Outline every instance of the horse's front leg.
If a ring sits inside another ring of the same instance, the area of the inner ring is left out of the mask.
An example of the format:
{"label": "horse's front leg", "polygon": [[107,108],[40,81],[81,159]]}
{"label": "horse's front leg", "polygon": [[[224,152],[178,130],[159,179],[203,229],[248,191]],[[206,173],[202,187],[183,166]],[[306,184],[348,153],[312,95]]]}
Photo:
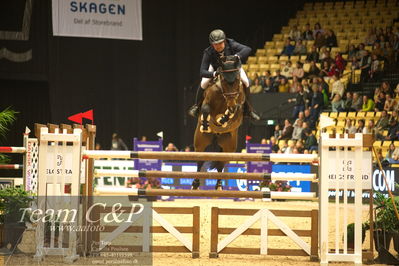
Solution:
{"label": "horse's front leg", "polygon": [[210,116],[211,109],[209,104],[204,102],[201,108],[201,121],[200,132],[205,133],[211,133],[211,130],[209,126]]}
{"label": "horse's front leg", "polygon": [[223,115],[217,119],[217,123],[221,126],[223,127],[227,127],[228,123],[228,121],[234,117],[235,111],[237,109],[233,108],[227,108],[227,109]]}

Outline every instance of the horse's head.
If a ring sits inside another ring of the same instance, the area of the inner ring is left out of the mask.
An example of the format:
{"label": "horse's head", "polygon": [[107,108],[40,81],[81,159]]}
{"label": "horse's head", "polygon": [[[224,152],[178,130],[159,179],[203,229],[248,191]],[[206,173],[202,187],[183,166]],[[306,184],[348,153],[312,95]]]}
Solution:
{"label": "horse's head", "polygon": [[237,106],[240,90],[240,69],[241,65],[240,60],[237,56],[227,56],[221,58],[221,66],[219,69],[222,89],[222,93],[226,101],[228,108],[232,108]]}

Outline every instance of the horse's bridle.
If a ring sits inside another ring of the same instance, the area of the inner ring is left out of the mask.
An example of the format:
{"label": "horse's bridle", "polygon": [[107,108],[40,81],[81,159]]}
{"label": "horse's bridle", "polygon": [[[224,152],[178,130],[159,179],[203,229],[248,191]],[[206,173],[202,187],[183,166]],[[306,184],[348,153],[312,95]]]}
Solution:
{"label": "horse's bridle", "polygon": [[[239,95],[239,90],[235,92],[224,92],[223,87],[224,86],[221,86],[221,90],[222,94],[225,99],[226,100],[232,98],[233,98],[237,99]],[[220,70],[221,73],[226,73],[231,72],[240,71],[239,67],[234,69],[224,70]]]}

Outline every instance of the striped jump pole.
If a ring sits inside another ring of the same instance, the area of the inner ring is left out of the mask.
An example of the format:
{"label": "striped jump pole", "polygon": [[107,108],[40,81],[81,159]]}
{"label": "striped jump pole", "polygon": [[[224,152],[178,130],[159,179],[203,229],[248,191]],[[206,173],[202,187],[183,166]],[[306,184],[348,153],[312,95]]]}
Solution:
{"label": "striped jump pole", "polygon": [[179,172],[167,171],[125,170],[95,170],[94,177],[113,176],[124,177],[163,178],[188,178],[211,179],[240,179],[253,180],[290,181],[308,181],[317,182],[316,174],[290,173],[237,173],[221,172],[223,173],[215,172]]}
{"label": "striped jump pole", "polygon": [[195,190],[173,189],[151,189],[147,190],[143,189],[127,188],[103,187],[98,187],[94,189],[94,195],[99,196],[173,196],[196,197],[207,197],[242,198],[257,198],[280,199],[303,200],[317,200],[314,192],[292,192],[258,191],[231,191],[209,190]]}
{"label": "striped jump pole", "polygon": [[0,153],[26,153],[26,148],[24,147],[16,147],[4,146],[0,146]]}
{"label": "striped jump pole", "polygon": [[269,154],[253,153],[235,153],[213,152],[156,152],[134,151],[120,151],[98,150],[87,150],[82,153],[84,159],[92,158],[96,159],[107,158],[132,159],[147,159],[170,160],[181,160],[204,161],[261,161],[284,162],[296,162],[313,163],[318,162],[318,158],[317,154],[277,154],[273,153]]}
{"label": "striped jump pole", "polygon": [[0,164],[0,169],[23,169],[23,165],[21,164]]}

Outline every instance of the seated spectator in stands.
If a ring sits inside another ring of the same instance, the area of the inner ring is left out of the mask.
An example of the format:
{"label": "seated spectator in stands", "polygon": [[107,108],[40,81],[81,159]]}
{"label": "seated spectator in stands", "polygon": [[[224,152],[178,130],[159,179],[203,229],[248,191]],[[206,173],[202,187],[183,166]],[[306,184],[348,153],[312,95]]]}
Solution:
{"label": "seated spectator in stands", "polygon": [[290,85],[287,80],[288,79],[283,78],[282,80],[281,78],[280,85],[278,87],[278,92],[285,93],[289,92],[290,86]]}
{"label": "seated spectator in stands", "polygon": [[319,24],[318,22],[314,24],[313,36],[315,40],[317,35],[319,32],[320,34],[324,33],[324,32],[320,24],[320,22]]}
{"label": "seated spectator in stands", "polygon": [[374,132],[374,120],[370,119],[367,124],[368,125],[363,128],[363,132],[361,133],[366,134],[373,134]]}
{"label": "seated spectator in stands", "polygon": [[389,126],[389,118],[388,114],[386,110],[383,110],[381,113],[381,117],[380,117],[375,125],[375,129],[374,130],[376,137],[378,134],[382,134],[384,130],[387,130]]}
{"label": "seated spectator in stands", "polygon": [[332,63],[329,68],[329,71],[327,72],[327,76],[323,77],[326,82],[331,82],[329,81],[333,82],[334,81],[330,81],[336,76],[338,76],[338,80],[340,75],[338,68],[336,67],[335,63]]}
{"label": "seated spectator in stands", "polygon": [[344,84],[340,81],[339,76],[340,75],[336,74],[332,77],[333,80],[331,92],[331,96],[330,99],[334,99],[332,98],[335,97],[336,94],[340,95],[341,100],[344,94]]}
{"label": "seated spectator in stands", "polygon": [[305,40],[314,40],[313,32],[310,27],[310,25],[308,22],[305,26],[305,29],[303,33],[302,34],[302,39]]}
{"label": "seated spectator in stands", "polygon": [[350,46],[349,44],[348,55],[348,61],[352,61],[353,63],[352,59],[355,58],[357,61],[357,50],[355,46],[356,45],[351,44]]}
{"label": "seated spectator in stands", "polygon": [[288,84],[290,84],[289,93],[292,93],[293,94],[297,92],[297,89],[299,85],[301,85],[297,78],[295,77],[294,76],[291,83]]}
{"label": "seated spectator in stands", "polygon": [[373,45],[377,39],[374,27],[370,27],[369,31],[368,32],[366,37],[365,38],[364,43],[367,45]]}
{"label": "seated spectator in stands", "polygon": [[259,93],[263,91],[263,89],[260,83],[260,79],[256,76],[254,80],[254,81],[250,87],[250,93],[255,94]]}
{"label": "seated spectator in stands", "polygon": [[318,85],[314,84],[312,86],[312,91],[313,93],[310,108],[311,106],[311,119],[313,123],[318,120],[321,109],[322,111],[324,101],[323,100],[323,96],[319,89]]}
{"label": "seated spectator in stands", "polygon": [[303,43],[301,39],[300,39],[296,41],[295,47],[293,51],[293,55],[305,55],[307,52],[306,46]]}
{"label": "seated spectator in stands", "polygon": [[323,78],[324,77],[328,77],[328,74],[330,70],[330,66],[329,66],[328,62],[323,62],[322,65],[322,67],[319,73],[319,77]]}
{"label": "seated spectator in stands", "polygon": [[390,145],[387,153],[385,159],[386,160],[391,164],[395,164],[399,163],[399,147],[395,147],[394,143],[391,143]]}
{"label": "seated spectator in stands", "polygon": [[299,30],[297,25],[294,25],[290,31],[289,34],[289,38],[294,41],[296,41],[300,40],[301,36],[301,34],[300,30]]}
{"label": "seated spectator in stands", "polygon": [[384,53],[383,56],[385,59],[386,66],[385,64],[384,66],[385,68],[390,69],[395,65],[395,50],[394,50],[392,45],[391,42],[386,42],[384,47],[383,49]]}
{"label": "seated spectator in stands", "polygon": [[273,86],[275,89],[275,91],[278,91],[278,88],[280,84],[283,79],[286,79],[286,77],[282,75],[281,74],[280,70],[278,70],[280,69],[276,70],[276,74],[273,78]]}
{"label": "seated spectator in stands", "polygon": [[368,95],[364,95],[363,98],[362,111],[374,111],[374,101],[371,99],[370,99]]}
{"label": "seated spectator in stands", "polygon": [[320,70],[317,66],[315,61],[311,61],[310,64],[309,70],[306,74],[306,77],[311,79],[315,77],[319,76],[320,72]]}
{"label": "seated spectator in stands", "polygon": [[308,54],[307,52],[307,58],[306,56],[305,62],[309,63],[310,62],[314,61],[315,63],[319,61],[319,53],[317,52],[317,48],[314,44],[311,48],[311,50]]}
{"label": "seated spectator in stands", "polygon": [[293,74],[293,69],[291,61],[287,61],[285,65],[282,68],[281,74],[287,78],[287,79],[291,79]]}
{"label": "seated spectator in stands", "polygon": [[311,121],[312,119],[311,114],[311,110],[312,109],[309,108],[305,109],[304,114],[303,121],[307,123],[308,126],[312,128],[311,125],[312,121]]}
{"label": "seated spectator in stands", "polygon": [[375,99],[374,106],[374,111],[380,111],[384,110],[385,103],[386,99],[385,97],[385,93],[381,91],[378,95],[379,96]]}
{"label": "seated spectator in stands", "polygon": [[282,132],[281,126],[278,124],[276,124],[274,131],[274,138],[275,136],[276,140],[279,140],[281,138]]}
{"label": "seated spectator in stands", "polygon": [[303,87],[300,83],[299,85],[298,83],[295,98],[292,98],[288,99],[288,102],[294,102],[295,104],[293,110],[293,117],[295,120],[298,116],[300,112],[304,112],[307,98],[307,94],[304,93]]}
{"label": "seated spectator in stands", "polygon": [[185,152],[192,152],[192,150],[191,146],[185,146],[184,151]]}
{"label": "seated spectator in stands", "polygon": [[392,140],[390,141],[398,140],[399,126],[397,120],[391,118],[390,121],[388,131],[388,135],[383,139],[386,140]]}
{"label": "seated spectator in stands", "polygon": [[268,144],[266,139],[264,138],[262,138],[260,144]]}
{"label": "seated spectator in stands", "polygon": [[379,79],[381,75],[381,65],[382,61],[379,60],[377,56],[378,55],[373,54],[371,57],[371,62],[370,73],[369,80],[371,81],[375,81]]}
{"label": "seated spectator in stands", "polygon": [[317,49],[319,49],[324,46],[326,46],[326,41],[324,35],[320,32],[318,32],[315,37],[314,45],[315,45]]}
{"label": "seated spectator in stands", "polygon": [[270,137],[270,142],[271,148],[273,152],[273,153],[277,153],[279,149],[279,148],[276,138],[273,136]]}
{"label": "seated spectator in stands", "polygon": [[304,111],[300,112],[299,111],[298,116],[293,124],[293,126],[296,126],[298,123],[298,121],[302,121],[303,123],[304,119],[304,112],[302,112]]}
{"label": "seated spectator in stands", "polygon": [[353,96],[352,104],[350,110],[351,111],[360,111],[362,108],[363,102],[362,97],[360,97],[359,93],[355,92],[354,91]]}
{"label": "seated spectator in stands", "polygon": [[270,92],[277,92],[275,88],[276,87],[273,87],[272,79],[266,79],[266,80],[265,84],[263,88],[263,92],[267,93]]}
{"label": "seated spectator in stands", "polygon": [[324,54],[325,54],[325,55],[324,59],[320,59],[321,61],[321,63],[326,62],[328,62],[329,66],[331,66],[331,64],[335,63],[335,61],[331,56],[331,55],[330,51],[326,50]]}
{"label": "seated spectator in stands", "polygon": [[392,110],[391,117],[390,118],[395,120],[398,121],[399,121],[399,115],[398,110],[394,110],[393,112]]}
{"label": "seated spectator in stands", "polygon": [[293,127],[289,119],[285,119],[284,122],[284,127],[282,131],[282,135],[281,135],[280,139],[287,140],[291,139],[292,138],[293,128]]}
{"label": "seated spectator in stands", "polygon": [[302,154],[304,151],[304,145],[301,139],[297,141],[296,144],[295,148],[299,151],[297,152]]}
{"label": "seated spectator in stands", "polygon": [[376,55],[378,59],[383,58],[384,53],[380,43],[378,42],[376,42],[373,47],[373,49],[371,53],[371,55]]}
{"label": "seated spectator in stands", "polygon": [[381,91],[380,87],[376,87],[374,91],[373,97],[373,101],[376,102],[378,99],[379,95],[382,90]]}
{"label": "seated spectator in stands", "polygon": [[360,62],[361,76],[361,81],[368,81],[369,77],[369,74],[371,66],[371,56],[370,56],[368,51],[366,50],[365,49],[365,54],[362,58],[361,56]]}
{"label": "seated spectator in stands", "polygon": [[303,128],[301,136],[301,140],[305,141],[304,140],[306,139],[306,135],[305,133],[307,129],[311,129],[309,122],[305,122],[304,120],[303,124],[302,128]]}
{"label": "seated spectator in stands", "polygon": [[364,119],[360,119],[359,121],[358,119],[358,125],[356,129],[356,133],[363,133],[363,130],[365,126],[365,122]]}
{"label": "seated spectator in stands", "polygon": [[323,63],[323,61],[326,57],[327,59],[328,53],[328,51],[326,46],[325,46],[321,47],[321,48],[319,52],[319,59],[320,63]]}
{"label": "seated spectator in stands", "polygon": [[356,57],[352,57],[352,61],[351,68],[352,72],[353,70],[357,70],[360,69],[360,63],[357,59]]}
{"label": "seated spectator in stands", "polygon": [[339,94],[335,94],[333,98],[331,104],[333,113],[334,112],[341,112],[345,110],[344,107],[344,102]]}
{"label": "seated spectator in stands", "polygon": [[392,111],[396,109],[397,105],[397,103],[395,99],[394,100],[390,94],[386,94],[385,96],[385,100],[384,109],[386,111]]}
{"label": "seated spectator in stands", "polygon": [[393,95],[393,91],[389,83],[390,82],[384,81],[381,84],[381,88],[380,86],[381,91],[382,91],[386,94],[388,94]]}
{"label": "seated spectator in stands", "polygon": [[293,154],[294,152],[295,147],[296,143],[295,141],[292,141],[288,142],[288,145],[284,152],[284,154]]}
{"label": "seated spectator in stands", "polygon": [[350,134],[355,134],[356,132],[356,128],[354,124],[352,119],[348,118],[345,121],[345,127],[344,129],[345,133]]}
{"label": "seated spectator in stands", "polygon": [[339,71],[341,75],[344,70],[346,65],[346,60],[343,58],[341,53],[339,52],[337,52],[335,56],[335,63],[336,67],[340,70]]}
{"label": "seated spectator in stands", "polygon": [[297,66],[293,68],[292,76],[297,78],[299,82],[300,81],[301,81],[304,76],[304,71],[303,66],[301,62],[297,62],[296,65]]}
{"label": "seated spectator in stands", "polygon": [[339,46],[338,45],[337,43],[337,39],[335,34],[331,29],[327,29],[329,30],[326,30],[325,35],[325,40],[326,46],[330,48],[335,47]]}
{"label": "seated spectator in stands", "polygon": [[318,145],[316,137],[314,135],[312,130],[309,129],[305,131],[306,139],[304,144],[304,148],[309,151],[317,151],[318,149]]}
{"label": "seated spectator in stands", "polygon": [[260,77],[259,76],[261,86],[264,87],[265,87],[266,81],[267,80],[272,78],[271,75],[270,71],[268,70],[266,71],[264,71]]}
{"label": "seated spectator in stands", "polygon": [[168,143],[167,148],[166,146],[165,151],[178,151],[177,147],[172,143]]}
{"label": "seated spectator in stands", "polygon": [[350,111],[352,104],[353,96],[352,92],[346,92],[346,96],[344,102],[344,110],[346,111]]}
{"label": "seated spectator in stands", "polygon": [[285,44],[281,53],[281,55],[291,56],[293,53],[295,46],[294,47],[291,43],[291,40],[289,39],[288,38],[285,42]]}
{"label": "seated spectator in stands", "polygon": [[356,56],[359,61],[367,54],[367,50],[365,50],[365,45],[362,43],[361,42],[358,46]]}

